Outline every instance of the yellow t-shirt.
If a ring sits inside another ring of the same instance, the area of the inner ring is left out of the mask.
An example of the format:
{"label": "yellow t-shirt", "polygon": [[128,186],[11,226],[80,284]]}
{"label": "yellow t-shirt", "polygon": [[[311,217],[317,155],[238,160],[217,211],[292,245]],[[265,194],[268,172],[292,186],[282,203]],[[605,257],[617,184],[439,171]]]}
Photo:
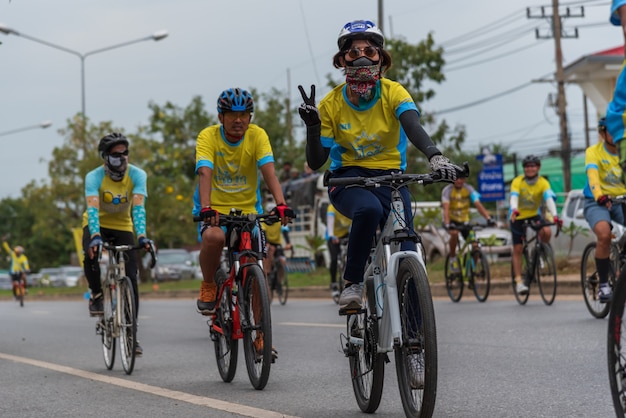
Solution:
{"label": "yellow t-shirt", "polygon": [[[214,125],[206,128],[198,134],[196,149],[196,174],[200,167],[209,167],[212,171],[211,208],[223,214],[229,214],[231,208],[239,209],[246,213],[262,213],[259,168],[267,163],[274,162],[272,150],[267,133],[259,126],[250,124],[243,138],[234,144],[227,141],[221,125]],[[201,206],[197,187],[194,199],[194,214],[199,214]]]}
{"label": "yellow t-shirt", "polygon": [[276,222],[271,225],[268,225],[264,223],[260,223],[262,227],[265,232],[266,238],[268,243],[275,245],[282,245],[282,226],[280,222]]}
{"label": "yellow t-shirt", "polygon": [[3,242],[3,247],[8,254],[9,254],[11,258],[10,267],[9,271],[12,274],[23,272],[29,272],[30,270],[29,263],[27,258],[25,254],[21,254],[18,256],[15,251],[11,249],[7,242]]}
{"label": "yellow t-shirt", "polygon": [[608,195],[613,197],[626,194],[626,186],[622,178],[622,169],[619,163],[619,155],[610,153],[606,148],[604,142],[600,142],[592,146],[588,147],[585,153],[585,168],[587,175],[587,183],[583,192],[586,198],[587,197],[596,199],[603,195]]}
{"label": "yellow t-shirt", "polygon": [[521,220],[540,215],[540,209],[542,202],[546,200],[551,196],[554,200],[555,195],[551,188],[550,184],[546,178],[539,176],[534,184],[530,184],[526,182],[524,175],[520,175],[513,180],[510,191],[511,196],[518,196],[518,208],[519,214],[516,219]]}
{"label": "yellow t-shirt", "polygon": [[382,78],[379,82],[380,93],[372,100],[361,107],[355,106],[348,100],[345,83],[336,87],[321,100],[319,106],[321,122],[321,143],[326,148],[330,148],[331,171],[348,166],[356,166],[374,169],[395,169],[406,170],[406,156],[407,138],[399,123],[399,117],[404,111],[414,110],[419,112],[409,93],[397,82]]}
{"label": "yellow t-shirt", "polygon": [[340,238],[348,235],[351,225],[351,220],[342,214],[331,204],[329,204],[327,210],[327,216],[333,216],[334,220],[333,231],[326,230],[326,240],[333,236]]}
{"label": "yellow t-shirt", "polygon": [[479,200],[480,195],[470,184],[465,184],[459,189],[452,184],[448,184],[442,191],[442,203],[449,203],[449,208],[448,213],[450,221],[461,223],[469,222],[470,218],[470,208],[471,204]]}

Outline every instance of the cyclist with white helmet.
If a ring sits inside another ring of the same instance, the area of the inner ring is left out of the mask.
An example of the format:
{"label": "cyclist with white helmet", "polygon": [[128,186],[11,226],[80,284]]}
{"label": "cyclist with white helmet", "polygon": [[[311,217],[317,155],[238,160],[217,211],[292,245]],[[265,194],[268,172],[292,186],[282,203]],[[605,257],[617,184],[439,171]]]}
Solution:
{"label": "cyclist with white helmet", "polygon": [[[104,163],[88,173],[85,178],[85,193],[87,208],[83,215],[83,234],[84,270],[91,292],[89,303],[90,316],[103,316],[103,298],[101,284],[100,264],[96,256],[98,247],[105,241],[114,245],[134,245],[136,234],[139,245],[149,250],[153,242],[146,237],[146,218],[145,201],[147,197],[147,176],[145,171],[128,162],[129,148],[129,139],[122,134],[115,132],[102,137],[98,146],[98,151]],[[127,276],[131,279],[135,297],[136,315],[139,310],[139,293],[137,285],[137,257],[134,251],[129,251],[125,267]],[[142,356],[143,350],[137,340],[136,347],[136,356]]]}
{"label": "cyclist with white helmet", "polygon": [[595,255],[600,285],[598,294],[600,303],[609,302],[612,296],[612,290],[608,282],[610,267],[610,254],[611,232],[612,227],[611,220],[624,225],[624,213],[621,205],[613,205],[611,198],[626,194],[626,185],[622,177],[623,171],[619,163],[618,151],[611,135],[607,130],[605,118],[600,118],[598,125],[599,134],[602,140],[586,149],[585,156],[585,165],[587,177],[587,183],[583,192],[585,197],[584,216],[596,235],[597,241]]}
{"label": "cyclist with white helmet", "polygon": [[[315,85],[311,86],[310,96],[299,86],[304,103],[299,108],[300,115],[307,127],[306,155],[308,164],[313,170],[317,170],[330,158],[330,177],[375,176],[406,170],[407,160],[407,139],[429,159],[432,170],[439,173],[445,179],[454,180],[461,170],[444,157],[420,124],[420,114],[409,92],[400,84],[384,77],[385,72],[392,66],[392,58],[384,48],[385,39],[380,29],[372,21],[358,20],[347,23],[340,31],[337,42],[338,51],[333,58],[334,67],[344,70],[346,82],[335,87],[321,100],[318,111],[315,101]],[[345,287],[339,299],[340,309],[357,308],[362,305],[360,286],[371,244],[377,228],[384,225],[390,206],[390,189],[386,187],[376,189],[333,187],[328,190],[330,201],[338,211],[352,220],[352,228],[349,237],[346,268],[344,273]],[[402,188],[402,195],[406,207],[410,207],[410,196],[407,188]],[[411,210],[406,210],[407,225],[412,225]],[[403,244],[407,249],[415,244],[407,242]]]}
{"label": "cyclist with white helmet", "polygon": [[[539,176],[539,172],[541,164],[539,157],[532,155],[527,155],[522,162],[524,173],[513,179],[510,190],[510,206],[509,213],[510,225],[513,241],[513,252],[512,261],[517,293],[525,294],[529,291],[527,278],[522,279],[521,275],[522,267],[522,238],[523,230],[522,223],[527,220],[538,221],[542,220],[540,210],[544,202],[555,223],[560,225],[562,222],[558,217],[554,193],[549,182],[545,177]],[[548,225],[541,229],[539,237],[542,242],[549,244],[551,237],[551,230]]]}
{"label": "cyclist with white helmet", "polygon": [[[220,265],[220,258],[225,242],[225,233],[219,226],[219,214],[228,215],[232,207],[243,211],[242,213],[263,213],[259,173],[260,171],[266,184],[276,203],[274,210],[281,218],[281,223],[285,226],[294,215],[292,211],[286,204],[281,187],[275,172],[273,153],[266,130],[251,122],[254,109],[253,98],[248,91],[238,88],[230,88],[221,93],[217,101],[218,116],[220,123],[203,129],[198,135],[196,149],[196,170],[199,180],[194,196],[193,214],[205,218],[198,226],[201,244],[200,255],[200,264],[203,276],[197,307],[198,312],[204,315],[209,315],[215,312],[217,287],[214,278],[215,273]],[[253,244],[257,250],[263,251],[261,233]]]}

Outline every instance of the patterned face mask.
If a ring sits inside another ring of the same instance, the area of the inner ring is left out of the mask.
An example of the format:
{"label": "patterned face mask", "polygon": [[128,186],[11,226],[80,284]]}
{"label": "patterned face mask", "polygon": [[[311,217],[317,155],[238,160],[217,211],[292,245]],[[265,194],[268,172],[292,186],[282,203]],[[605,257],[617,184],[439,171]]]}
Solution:
{"label": "patterned face mask", "polygon": [[374,96],[376,84],[380,77],[380,66],[376,63],[375,65],[359,66],[349,66],[345,67],[346,78],[346,82],[352,91],[358,95],[360,99],[367,101],[371,100]]}
{"label": "patterned face mask", "polygon": [[109,154],[105,156],[105,169],[106,173],[110,176],[112,180],[117,181],[121,181],[124,177],[128,164],[128,157],[124,155],[116,156]]}

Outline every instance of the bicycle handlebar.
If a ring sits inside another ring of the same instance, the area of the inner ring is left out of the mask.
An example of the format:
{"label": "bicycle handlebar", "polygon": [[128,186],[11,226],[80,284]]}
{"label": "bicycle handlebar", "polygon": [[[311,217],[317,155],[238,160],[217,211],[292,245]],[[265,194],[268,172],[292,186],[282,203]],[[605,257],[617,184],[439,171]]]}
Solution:
{"label": "bicycle handlebar", "polygon": [[[122,251],[123,252],[140,249],[145,249],[145,246],[135,245],[130,245],[126,244],[122,245],[115,245],[108,243],[104,243],[97,246],[97,260],[100,261],[102,254],[102,250],[105,249],[109,251],[116,252]],[[155,266],[157,261],[157,257],[154,245],[151,241],[149,245],[149,250],[147,250],[151,257],[149,268],[151,269]]]}
{"label": "bicycle handlebar", "polygon": [[[241,215],[233,214],[232,213],[228,215],[219,214],[219,226],[226,226],[230,224],[237,223],[247,223],[254,222],[258,220],[265,223],[269,225],[280,221],[280,217],[274,214],[267,213],[259,214],[250,213],[250,214]],[[201,222],[205,220],[203,217],[195,215],[197,216],[193,216],[193,222]]]}
{"label": "bicycle handlebar", "polygon": [[[446,182],[451,183],[455,181],[440,178],[437,173],[419,174],[410,174],[399,172],[392,172],[391,174],[369,177],[358,176],[354,177],[349,177],[331,178],[328,170],[324,175],[324,186],[350,186],[373,187],[379,187],[385,185],[390,186],[394,185],[398,186],[415,183],[426,185],[441,182]],[[469,177],[469,164],[465,162],[462,169],[459,166],[459,170],[460,177]]]}
{"label": "bicycle handlebar", "polygon": [[556,230],[555,239],[559,234],[561,229],[561,225],[554,222],[550,222],[543,220],[535,221],[529,220],[528,219],[522,221],[524,226],[530,226],[534,231],[539,232],[543,227],[556,225],[557,226]]}

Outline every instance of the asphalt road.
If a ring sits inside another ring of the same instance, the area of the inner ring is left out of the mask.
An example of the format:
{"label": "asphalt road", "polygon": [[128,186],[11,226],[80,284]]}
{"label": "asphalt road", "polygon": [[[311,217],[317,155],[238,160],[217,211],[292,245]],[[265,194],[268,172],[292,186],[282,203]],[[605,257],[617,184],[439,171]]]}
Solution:
{"label": "asphalt road", "polygon": [[[272,305],[274,343],[280,355],[272,369],[269,383],[263,392],[254,390],[248,380],[242,356],[233,383],[223,383],[218,374],[205,320],[195,312],[193,299],[142,300],[139,337],[146,354],[137,361],[133,375],[125,376],[118,358],[112,371],[104,368],[99,340],[94,331],[95,320],[88,317],[86,301],[28,301],[23,309],[11,301],[0,302],[0,383],[2,390],[0,416],[15,417],[199,417],[249,416],[256,417],[363,417],[354,400],[346,360],[341,351],[339,336],[344,330],[344,318],[337,315],[336,304],[326,299],[293,299],[284,306]],[[456,304],[442,297],[435,300],[438,334],[439,372],[436,417],[613,417],[606,361],[607,320],[592,319],[580,297],[558,298],[553,306],[546,306],[534,295],[526,306],[520,306],[509,296],[495,296],[482,305],[469,297]],[[404,417],[397,388],[394,362],[392,357],[386,371],[385,391],[376,417]]]}

